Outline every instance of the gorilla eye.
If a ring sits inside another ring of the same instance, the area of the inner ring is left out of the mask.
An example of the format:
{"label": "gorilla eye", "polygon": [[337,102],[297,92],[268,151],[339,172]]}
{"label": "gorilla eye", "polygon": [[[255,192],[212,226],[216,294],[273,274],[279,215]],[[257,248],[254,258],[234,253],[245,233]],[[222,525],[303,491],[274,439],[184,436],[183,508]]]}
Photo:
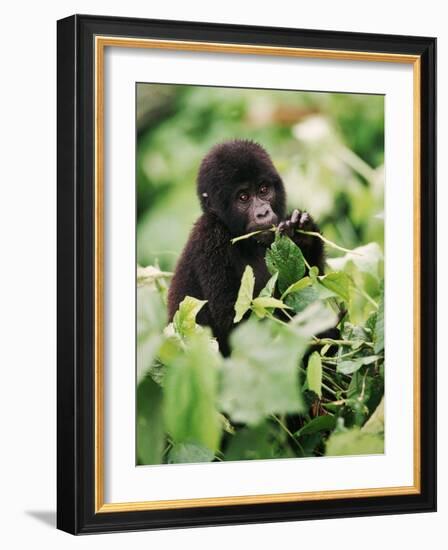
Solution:
{"label": "gorilla eye", "polygon": [[269,189],[269,187],[265,184],[260,187],[259,192],[262,195],[266,195],[268,193]]}
{"label": "gorilla eye", "polygon": [[249,199],[249,194],[245,192],[243,192],[239,194],[239,200],[242,202],[247,202]]}

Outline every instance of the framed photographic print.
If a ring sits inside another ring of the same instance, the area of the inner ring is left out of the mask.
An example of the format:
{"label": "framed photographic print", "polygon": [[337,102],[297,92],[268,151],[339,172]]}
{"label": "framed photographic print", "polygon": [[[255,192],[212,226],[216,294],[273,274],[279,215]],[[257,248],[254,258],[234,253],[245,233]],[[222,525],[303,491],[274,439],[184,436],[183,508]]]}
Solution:
{"label": "framed photographic print", "polygon": [[58,22],[58,528],[74,534],[130,530],[432,511],[436,508],[436,401],[435,38],[429,38],[75,15]]}

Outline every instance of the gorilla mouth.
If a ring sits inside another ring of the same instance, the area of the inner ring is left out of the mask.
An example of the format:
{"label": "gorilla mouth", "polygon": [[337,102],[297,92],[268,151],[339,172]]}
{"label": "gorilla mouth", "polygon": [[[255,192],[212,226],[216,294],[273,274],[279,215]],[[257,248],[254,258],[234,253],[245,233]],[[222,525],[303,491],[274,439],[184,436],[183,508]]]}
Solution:
{"label": "gorilla mouth", "polygon": [[274,214],[270,219],[261,223],[256,223],[252,222],[248,224],[246,228],[247,232],[261,231],[265,230],[269,230],[277,223],[278,219],[276,215]]}
{"label": "gorilla mouth", "polygon": [[246,229],[248,233],[249,232],[262,231],[266,230],[270,230],[274,224],[273,221],[272,223],[266,224],[249,224]]}
{"label": "gorilla mouth", "polygon": [[[266,231],[264,231],[253,236],[253,239],[260,244],[266,246],[270,246],[274,240],[274,232],[268,230],[272,228],[272,223],[270,226],[265,228],[261,228],[261,230],[266,229]],[[256,231],[257,229],[253,230]]]}

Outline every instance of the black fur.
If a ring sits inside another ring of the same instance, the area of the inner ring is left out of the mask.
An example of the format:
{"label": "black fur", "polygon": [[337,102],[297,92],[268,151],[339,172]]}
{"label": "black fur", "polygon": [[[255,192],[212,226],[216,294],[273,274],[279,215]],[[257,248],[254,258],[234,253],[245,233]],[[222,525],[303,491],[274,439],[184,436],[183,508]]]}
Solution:
{"label": "black fur", "polygon": [[[255,229],[264,223],[256,219],[261,208],[267,207],[261,213],[270,223],[284,221],[286,217],[286,196],[283,183],[268,154],[259,144],[245,140],[236,140],[217,145],[207,154],[201,164],[198,176],[198,192],[203,212],[194,227],[177,265],[168,295],[168,312],[171,321],[181,301],[188,295],[208,301],[197,317],[198,323],[210,326],[219,343],[221,352],[225,355],[229,354],[228,337],[233,325],[234,307],[245,265],[251,265],[255,275],[255,296],[259,293],[270,277],[264,259],[272,232],[264,239],[251,238],[231,245],[231,238],[248,232],[248,228]],[[324,254],[321,240],[296,233],[289,223],[280,225],[300,247],[310,265],[316,265],[323,274]],[[258,211],[238,200],[237,193],[242,187],[252,192]],[[302,216],[302,229],[319,231],[311,216]],[[261,185],[266,185],[269,190],[261,199],[256,198]]]}

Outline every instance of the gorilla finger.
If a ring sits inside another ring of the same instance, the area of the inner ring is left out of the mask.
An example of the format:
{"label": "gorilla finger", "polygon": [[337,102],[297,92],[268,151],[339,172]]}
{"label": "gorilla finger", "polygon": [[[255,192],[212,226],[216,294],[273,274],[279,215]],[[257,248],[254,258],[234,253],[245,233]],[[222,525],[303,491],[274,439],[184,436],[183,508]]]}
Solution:
{"label": "gorilla finger", "polygon": [[284,233],[288,233],[291,225],[289,220],[285,220],[287,221],[283,221],[278,225],[278,229],[279,233],[283,234]]}
{"label": "gorilla finger", "polygon": [[310,221],[310,217],[308,213],[307,212],[303,212],[301,215],[299,223],[299,227],[303,227]]}
{"label": "gorilla finger", "polygon": [[294,210],[292,213],[291,218],[290,220],[291,224],[295,225],[299,221],[300,215],[300,213],[298,209],[294,209]]}

